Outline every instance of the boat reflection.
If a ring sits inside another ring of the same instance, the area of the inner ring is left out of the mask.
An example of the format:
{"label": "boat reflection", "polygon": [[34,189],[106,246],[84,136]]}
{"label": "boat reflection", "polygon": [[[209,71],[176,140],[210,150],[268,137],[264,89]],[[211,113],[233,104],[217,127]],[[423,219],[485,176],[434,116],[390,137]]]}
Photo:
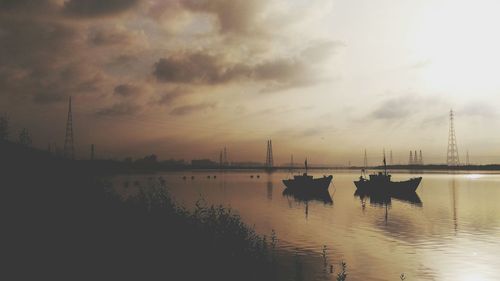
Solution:
{"label": "boat reflection", "polygon": [[391,205],[393,199],[406,203],[408,203],[415,206],[422,207],[423,204],[420,198],[416,192],[408,193],[395,194],[379,193],[374,193],[364,192],[359,190],[355,190],[354,196],[360,198],[363,203],[368,199],[370,200],[370,205],[380,206]]}
{"label": "boat reflection", "polygon": [[282,194],[283,196],[295,199],[297,201],[306,203],[310,201],[317,201],[321,202],[325,204],[332,205],[333,201],[328,191],[329,190],[318,190],[306,191],[302,189],[295,189],[285,188]]}

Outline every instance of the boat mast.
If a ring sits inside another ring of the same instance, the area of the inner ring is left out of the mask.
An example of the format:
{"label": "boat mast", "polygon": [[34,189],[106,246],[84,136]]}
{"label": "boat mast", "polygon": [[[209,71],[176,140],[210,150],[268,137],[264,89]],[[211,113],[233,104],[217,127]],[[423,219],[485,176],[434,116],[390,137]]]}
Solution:
{"label": "boat mast", "polygon": [[384,170],[386,177],[387,175],[387,167],[386,163],[385,150],[384,151],[383,156]]}

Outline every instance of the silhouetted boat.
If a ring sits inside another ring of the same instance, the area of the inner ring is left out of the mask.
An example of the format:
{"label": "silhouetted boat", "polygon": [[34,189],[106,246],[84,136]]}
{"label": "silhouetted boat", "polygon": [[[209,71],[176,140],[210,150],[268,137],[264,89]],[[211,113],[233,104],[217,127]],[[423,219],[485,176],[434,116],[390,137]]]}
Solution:
{"label": "silhouetted boat", "polygon": [[307,158],[305,161],[305,166],[306,172],[301,175],[294,175],[293,179],[289,179],[283,180],[284,185],[288,188],[292,190],[317,191],[320,190],[327,190],[333,178],[333,175],[325,176],[319,178],[315,178],[307,174]]}
{"label": "silhouetted boat", "polygon": [[409,180],[396,182],[391,180],[391,175],[387,171],[385,156],[384,157],[384,172],[379,172],[376,174],[369,175],[368,179],[361,175],[358,181],[354,181],[355,186],[356,184],[357,189],[366,193],[383,193],[392,195],[397,194],[410,194],[415,192],[419,185],[423,177],[410,178]]}

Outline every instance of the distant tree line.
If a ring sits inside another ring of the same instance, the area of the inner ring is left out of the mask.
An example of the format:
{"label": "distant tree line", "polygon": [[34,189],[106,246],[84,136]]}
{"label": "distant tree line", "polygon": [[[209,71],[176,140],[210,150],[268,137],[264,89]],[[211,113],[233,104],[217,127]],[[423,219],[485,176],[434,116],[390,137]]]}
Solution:
{"label": "distant tree line", "polygon": [[[3,141],[9,140],[10,134],[10,121],[9,117],[5,114],[1,114],[3,115],[0,115],[0,140],[5,140]],[[29,132],[27,128],[22,128],[19,132],[18,134],[17,143],[21,144],[25,146],[32,146],[33,141],[32,140],[31,134]]]}

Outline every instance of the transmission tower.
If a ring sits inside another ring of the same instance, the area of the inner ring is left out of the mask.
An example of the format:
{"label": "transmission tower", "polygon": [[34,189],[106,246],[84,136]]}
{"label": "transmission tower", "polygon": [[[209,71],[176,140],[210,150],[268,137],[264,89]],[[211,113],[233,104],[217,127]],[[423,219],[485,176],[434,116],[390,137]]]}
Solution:
{"label": "transmission tower", "polygon": [[270,141],[269,139],[267,142],[267,147],[266,164],[266,168],[272,168],[274,166],[273,161],[272,143],[271,139]]}
{"label": "transmission tower", "polygon": [[420,164],[419,163],[417,152],[416,149],[414,153],[414,158],[413,163],[416,165]]}
{"label": "transmission tower", "polygon": [[223,166],[228,166],[228,162],[227,151],[226,145],[223,150]]}
{"label": "transmission tower", "polygon": [[75,159],[74,145],[73,132],[72,113],[71,98],[72,97],[69,97],[69,105],[66,129],[64,148],[64,157],[70,159]]}
{"label": "transmission tower", "polygon": [[414,164],[413,161],[413,152],[410,150],[409,160],[408,165],[413,165]]}
{"label": "transmission tower", "polygon": [[90,160],[94,160],[95,152],[95,148],[94,144],[91,144],[90,155]]}
{"label": "transmission tower", "polygon": [[419,153],[419,163],[420,165],[424,165],[422,153],[422,150],[420,150]]}
{"label": "transmission tower", "polygon": [[454,125],[454,115],[453,110],[450,110],[450,115],[449,135],[448,139],[447,158],[447,165],[450,166],[456,166],[460,165],[460,163],[457,145],[455,132]]}
{"label": "transmission tower", "polygon": [[469,154],[468,150],[467,149],[466,158],[466,165],[469,166],[470,165]]}
{"label": "transmission tower", "polygon": [[368,166],[367,152],[365,148],[364,153],[364,158],[363,167],[366,169]]}

